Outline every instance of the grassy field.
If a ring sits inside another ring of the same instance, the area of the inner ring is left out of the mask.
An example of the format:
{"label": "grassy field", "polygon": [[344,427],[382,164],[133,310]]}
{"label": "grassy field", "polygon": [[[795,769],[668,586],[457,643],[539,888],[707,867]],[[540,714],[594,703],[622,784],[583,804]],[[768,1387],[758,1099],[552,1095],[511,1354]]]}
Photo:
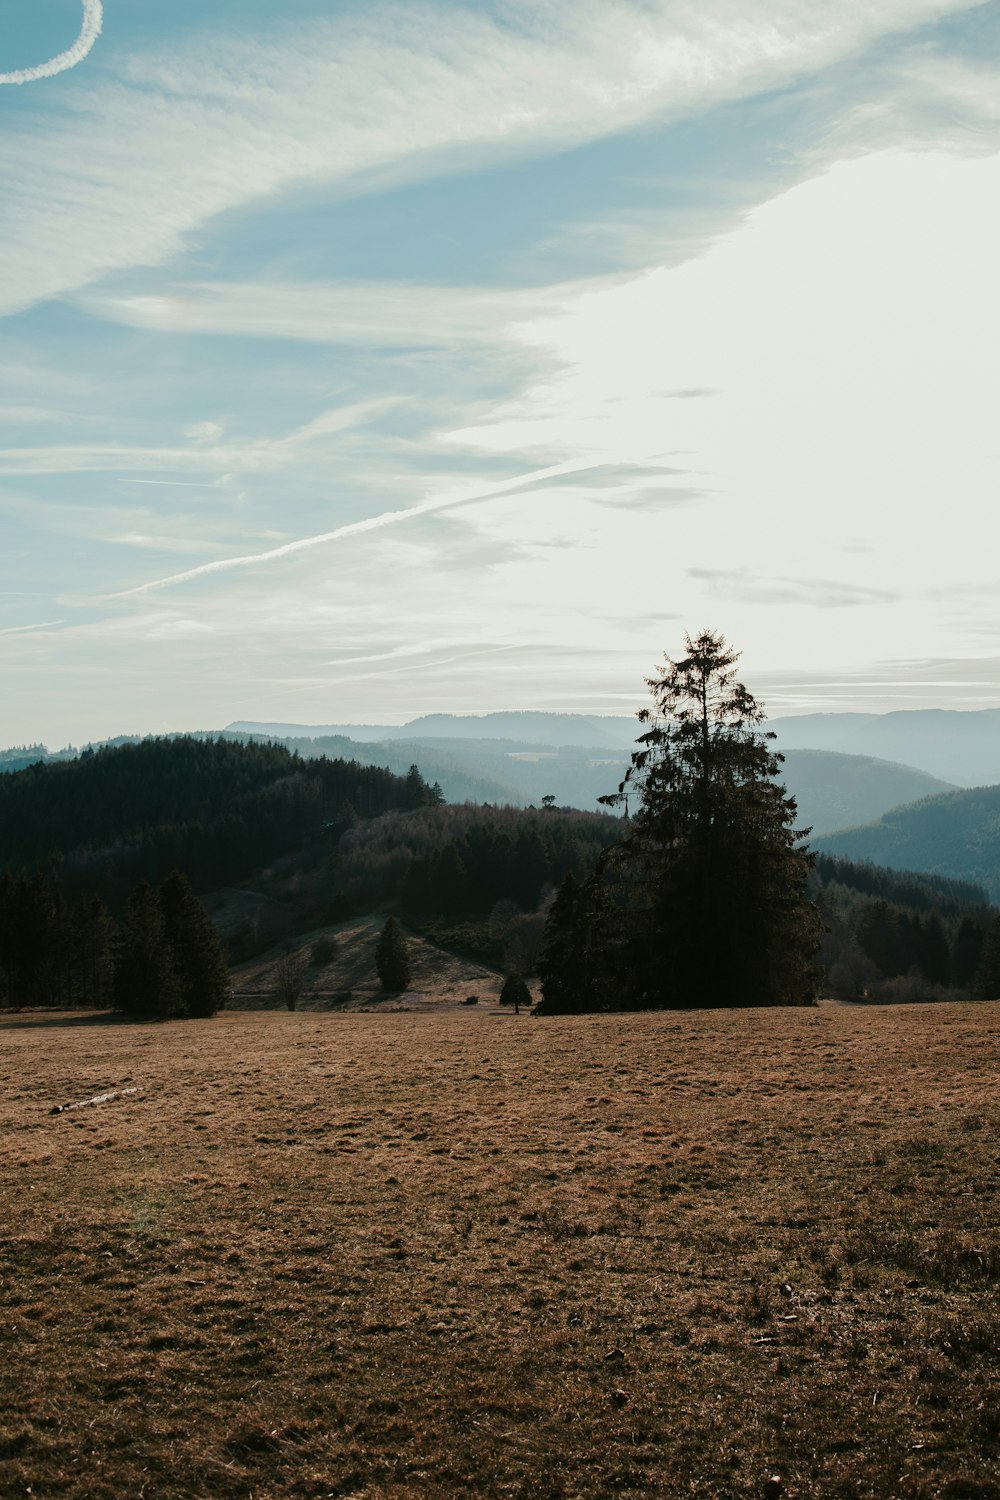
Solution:
{"label": "grassy field", "polygon": [[[23,1014],[2,1018],[0,1494],[115,1500],[185,1496],[679,1496],[1000,1497],[998,1158],[999,1005],[702,1013],[540,1020],[479,1006],[408,1014],[252,1013],[149,1027]],[[139,1091],[53,1116],[53,1106],[124,1088]]]}

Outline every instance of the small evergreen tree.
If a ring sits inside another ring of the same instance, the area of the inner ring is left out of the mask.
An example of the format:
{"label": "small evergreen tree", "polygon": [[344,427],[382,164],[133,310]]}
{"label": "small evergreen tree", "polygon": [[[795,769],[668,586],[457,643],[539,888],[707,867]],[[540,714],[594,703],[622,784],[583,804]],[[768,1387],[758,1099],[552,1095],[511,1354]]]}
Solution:
{"label": "small evergreen tree", "polygon": [[524,979],[516,974],[508,974],[505,979],[499,997],[499,1005],[504,1006],[514,1005],[515,1014],[519,1014],[521,1005],[529,1006],[533,1003],[531,993]]}
{"label": "small evergreen tree", "polygon": [[376,968],[382,989],[387,992],[398,992],[407,988],[410,982],[410,972],[408,948],[401,926],[395,917],[390,916],[383,927],[376,949]]}

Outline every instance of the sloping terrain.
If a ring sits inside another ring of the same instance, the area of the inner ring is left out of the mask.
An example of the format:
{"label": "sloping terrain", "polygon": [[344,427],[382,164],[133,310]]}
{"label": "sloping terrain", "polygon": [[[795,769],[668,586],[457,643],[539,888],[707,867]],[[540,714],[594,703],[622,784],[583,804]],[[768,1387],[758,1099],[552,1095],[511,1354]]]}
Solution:
{"label": "sloping terrain", "polygon": [[784,752],[781,779],[797,801],[800,825],[809,827],[818,835],[874,820],[893,808],[928,796],[954,790],[949,784],[912,767],[864,756],[816,750],[788,750]]}
{"label": "sloping terrain", "polygon": [[[406,934],[412,981],[402,996],[385,996],[380,987],[375,964],[375,951],[384,918],[365,917],[299,935],[291,955],[279,947],[234,968],[231,973],[234,990],[233,1006],[238,1009],[282,1008],[289,961],[302,982],[296,1010],[418,1008],[455,1005],[477,993],[482,1004],[495,1003],[503,978],[497,971],[453,955],[412,934]],[[332,942],[336,949],[330,957],[324,957]]]}
{"label": "sloping terrain", "polygon": [[891,868],[944,875],[982,885],[994,901],[1000,900],[1000,785],[953,792],[889,811],[876,823],[846,830],[814,840],[817,847],[825,852],[853,860],[868,861]]}

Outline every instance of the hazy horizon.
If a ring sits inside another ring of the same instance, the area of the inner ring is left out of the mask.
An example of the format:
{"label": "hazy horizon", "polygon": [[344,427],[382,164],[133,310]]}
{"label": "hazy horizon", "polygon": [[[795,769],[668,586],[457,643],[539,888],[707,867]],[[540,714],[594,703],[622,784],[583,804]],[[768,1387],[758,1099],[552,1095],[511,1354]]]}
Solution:
{"label": "hazy horizon", "polygon": [[631,716],[662,654],[681,655],[685,631],[721,630],[742,654],[741,675],[770,715],[1000,705],[1000,640],[991,527],[1000,459],[995,433],[1000,341],[1000,112],[996,107],[1000,0],[842,0],[832,11],[798,0],[420,0],[216,1],[209,14],[131,0],[0,0],[0,265],[0,695],[0,743],[65,744],[244,721],[399,725],[423,714],[540,710]]}

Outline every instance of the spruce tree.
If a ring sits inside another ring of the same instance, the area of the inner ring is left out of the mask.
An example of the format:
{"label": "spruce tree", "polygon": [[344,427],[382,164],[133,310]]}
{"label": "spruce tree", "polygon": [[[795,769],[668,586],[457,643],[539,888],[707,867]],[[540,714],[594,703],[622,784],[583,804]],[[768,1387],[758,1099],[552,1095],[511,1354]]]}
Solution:
{"label": "spruce tree", "polygon": [[613,902],[613,914],[604,917],[600,944],[608,972],[601,983],[614,985],[613,1005],[640,1008],[811,1003],[815,996],[821,920],[805,892],[813,857],[801,845],[802,832],[795,830],[796,805],[776,779],[781,762],[761,728],[765,715],[734,672],[738,657],[720,636],[704,630],[696,639],[686,638],[687,656],[666,662],[648,682],[654,705],[638,714],[645,727],[619,792],[602,800],[632,813],[625,836],[602,860],[602,876]]}
{"label": "spruce tree", "polygon": [[76,904],[69,917],[69,950],[73,973],[72,998],[75,1004],[99,1007],[113,1003],[116,935],[116,925],[107,907],[99,897],[92,897]]}
{"label": "spruce tree", "polygon": [[409,954],[402,928],[395,917],[390,916],[383,927],[376,949],[376,968],[382,989],[387,992],[398,992],[407,988],[410,982]]}
{"label": "spruce tree", "polygon": [[985,1000],[1000,1000],[1000,915],[996,915],[988,928],[983,944],[981,959],[975,982],[975,991],[978,998]]}
{"label": "spruce tree", "polygon": [[172,950],[167,940],[162,910],[157,895],[145,881],[132,892],[127,903],[115,965],[114,990],[116,1008],[137,1020],[159,1020],[181,1013],[181,986],[174,967]]}
{"label": "spruce tree", "polygon": [[571,872],[561,882],[549,911],[541,946],[538,968],[543,998],[538,1007],[539,1014],[555,1014],[595,1009],[598,998],[593,982],[595,955],[589,950],[596,930],[590,905],[594,892],[594,882],[578,883]]}
{"label": "spruce tree", "polygon": [[504,1006],[513,1005],[517,1015],[521,1006],[530,1006],[532,1002],[531,992],[523,978],[511,972],[506,977],[499,996],[499,1005]]}
{"label": "spruce tree", "polygon": [[179,988],[179,1012],[188,1017],[208,1017],[224,1006],[230,992],[228,966],[215,926],[194,893],[187,876],[175,870],[161,884],[158,894],[166,941],[170,950]]}

